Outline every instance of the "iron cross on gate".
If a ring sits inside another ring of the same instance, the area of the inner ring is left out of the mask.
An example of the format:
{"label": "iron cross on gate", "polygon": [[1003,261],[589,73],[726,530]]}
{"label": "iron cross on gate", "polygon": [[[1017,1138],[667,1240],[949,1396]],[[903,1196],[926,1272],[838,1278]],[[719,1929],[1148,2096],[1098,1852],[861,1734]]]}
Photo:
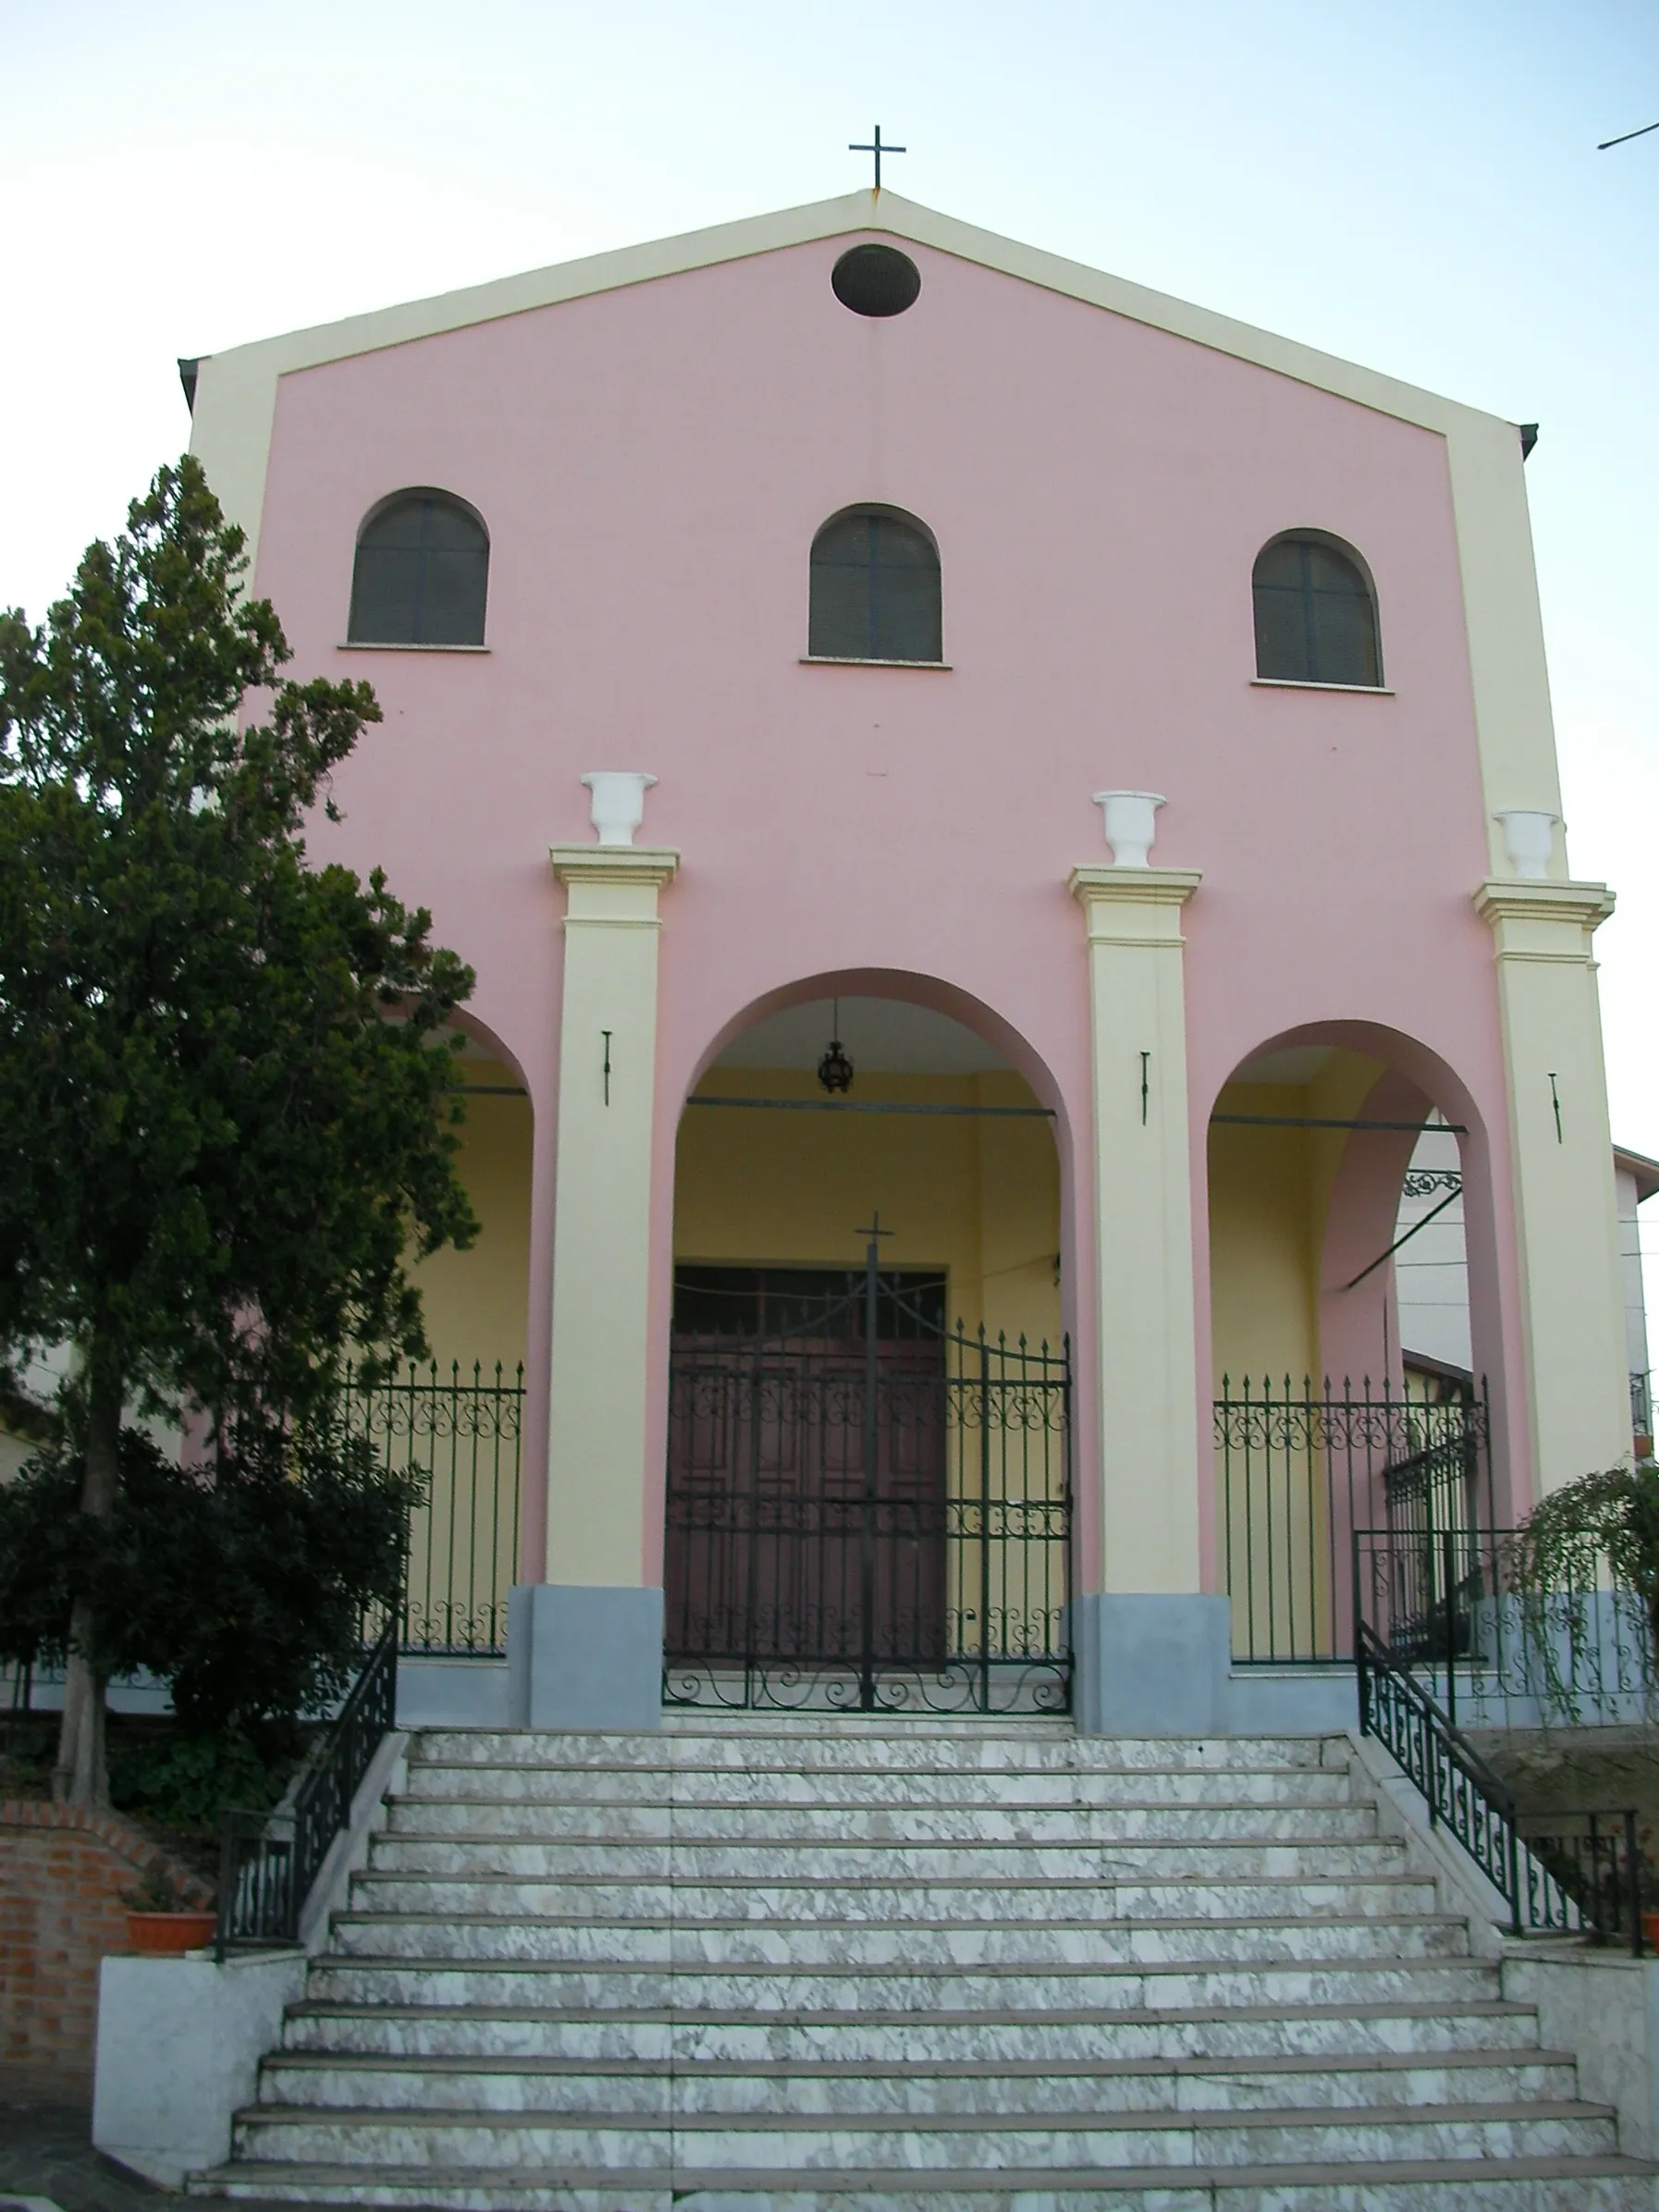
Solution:
{"label": "iron cross on gate", "polygon": [[879,1211],[875,1211],[872,1218],[872,1223],[855,1233],[867,1238],[866,1254],[871,1271],[875,1269],[879,1257],[879,1239],[890,1237],[897,1233],[880,1226]]}
{"label": "iron cross on gate", "polygon": [[873,130],[873,142],[849,145],[848,151],[871,152],[874,157],[874,188],[879,192],[881,186],[881,161],[884,154],[904,154],[907,150],[904,146],[882,145],[880,128],[878,124]]}

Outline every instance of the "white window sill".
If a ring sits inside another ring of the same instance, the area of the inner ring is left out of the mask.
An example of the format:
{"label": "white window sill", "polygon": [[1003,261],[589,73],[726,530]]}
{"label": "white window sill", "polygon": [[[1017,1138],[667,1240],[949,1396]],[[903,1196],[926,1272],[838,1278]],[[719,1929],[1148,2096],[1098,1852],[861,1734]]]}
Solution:
{"label": "white window sill", "polygon": [[354,652],[393,652],[421,654],[459,654],[478,655],[489,653],[491,649],[484,645],[452,644],[402,643],[388,641],[344,641],[337,645],[337,650]]}
{"label": "white window sill", "polygon": [[928,661],[807,655],[800,657],[800,665],[842,666],[951,671],[953,665],[943,661]]}
{"label": "white window sill", "polygon": [[1253,687],[1271,688],[1283,688],[1381,696],[1395,696],[1391,687],[1316,682],[1303,680],[1257,678],[1250,680]]}

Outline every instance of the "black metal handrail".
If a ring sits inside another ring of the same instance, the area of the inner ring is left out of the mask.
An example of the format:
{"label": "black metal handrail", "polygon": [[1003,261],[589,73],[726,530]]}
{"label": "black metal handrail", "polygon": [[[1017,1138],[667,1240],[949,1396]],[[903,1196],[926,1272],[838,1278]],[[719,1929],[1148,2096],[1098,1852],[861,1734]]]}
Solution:
{"label": "black metal handrail", "polygon": [[396,1614],[387,1621],[334,1723],[326,1751],[302,1781],[291,1808],[268,1815],[231,1808],[222,1814],[215,1956],[222,1961],[230,1948],[297,1944],[303,1908],[337,1836],[349,1825],[353,1800],[384,1738],[395,1727],[399,1622]]}
{"label": "black metal handrail", "polygon": [[1419,1682],[1395,1665],[1388,1646],[1361,1615],[1356,1624],[1356,1661],[1360,1733],[1373,1737],[1388,1750],[1424,1799],[1432,1825],[1444,1827],[1504,1900],[1514,1935],[1585,1934],[1596,1940],[1628,1938],[1633,1956],[1642,1956],[1641,1857],[1635,1811],[1559,1813],[1548,1816],[1555,1833],[1527,1833],[1515,1795]]}
{"label": "black metal handrail", "polygon": [[1527,1566],[1522,1530],[1463,1527],[1417,1530],[1360,1530],[1354,1531],[1354,1614],[1367,1621],[1396,1666],[1424,1678],[1453,1725],[1472,1728],[1628,1725],[1651,1719],[1659,1696],[1648,1604],[1620,1577],[1604,1551],[1555,1564],[1542,1582]]}

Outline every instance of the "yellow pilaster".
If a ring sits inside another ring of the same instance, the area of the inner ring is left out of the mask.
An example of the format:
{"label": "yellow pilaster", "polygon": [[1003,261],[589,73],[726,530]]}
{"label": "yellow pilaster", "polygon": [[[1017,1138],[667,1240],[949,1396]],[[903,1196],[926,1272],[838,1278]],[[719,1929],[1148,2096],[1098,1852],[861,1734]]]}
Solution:
{"label": "yellow pilaster", "polygon": [[1197,871],[1089,866],[1074,870],[1069,886],[1083,907],[1087,930],[1093,1067],[1100,1397],[1104,1588],[1108,1592],[1194,1593],[1201,1588],[1199,1567],[1196,1343],[1181,909],[1201,880]]}
{"label": "yellow pilaster", "polygon": [[642,1585],[651,1186],[660,890],[672,879],[680,856],[663,848],[583,845],[552,849],[554,875],[567,887],[553,1260],[547,1578],[551,1584],[628,1589]]}
{"label": "yellow pilaster", "polygon": [[1540,1496],[1586,1472],[1625,1460],[1631,1449],[1618,1234],[1592,935],[1615,906],[1605,885],[1567,881],[1496,879],[1482,884],[1474,903],[1493,932],[1508,1085],[1515,1200],[1535,1480]]}

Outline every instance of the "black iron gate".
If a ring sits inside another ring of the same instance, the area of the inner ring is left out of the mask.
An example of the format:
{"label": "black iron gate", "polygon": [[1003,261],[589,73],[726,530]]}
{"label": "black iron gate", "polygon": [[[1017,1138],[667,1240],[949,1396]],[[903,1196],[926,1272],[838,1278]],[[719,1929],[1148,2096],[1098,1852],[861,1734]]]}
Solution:
{"label": "black iron gate", "polygon": [[947,1327],[942,1276],[880,1269],[875,1233],[862,1271],[682,1269],[677,1277],[670,1375],[665,1574],[665,1702],[670,1704],[924,1713],[1063,1712],[1071,1698],[1067,1605],[1071,1508],[1069,1354]]}

